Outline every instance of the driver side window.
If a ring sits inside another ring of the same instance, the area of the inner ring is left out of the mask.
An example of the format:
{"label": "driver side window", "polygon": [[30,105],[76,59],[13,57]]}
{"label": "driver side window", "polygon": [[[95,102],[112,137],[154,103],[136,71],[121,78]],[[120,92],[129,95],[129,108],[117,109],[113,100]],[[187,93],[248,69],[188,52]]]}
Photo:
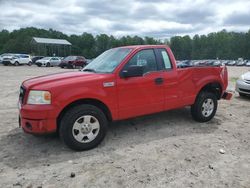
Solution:
{"label": "driver side window", "polygon": [[151,49],[146,49],[148,50],[144,50],[140,51],[133,56],[125,66],[124,68],[125,70],[129,68],[127,67],[134,66],[143,66],[144,68],[144,74],[150,72],[157,71],[157,65],[155,55],[153,50]]}

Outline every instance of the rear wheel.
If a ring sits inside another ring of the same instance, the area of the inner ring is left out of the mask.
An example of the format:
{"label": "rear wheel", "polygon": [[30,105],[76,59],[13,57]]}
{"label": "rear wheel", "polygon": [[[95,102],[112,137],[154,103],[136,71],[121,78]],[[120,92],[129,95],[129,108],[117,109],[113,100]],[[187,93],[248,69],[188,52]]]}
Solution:
{"label": "rear wheel", "polygon": [[50,67],[51,66],[49,62],[46,64],[46,67]]}
{"label": "rear wheel", "polygon": [[105,136],[107,128],[107,124],[108,122],[106,117],[102,110],[92,105],[86,105],[80,105],[72,108],[66,112],[61,121],[59,132],[61,138],[64,143],[71,149],[80,151],[85,150],[91,149],[95,147],[102,141]]}
{"label": "rear wheel", "polygon": [[195,102],[191,107],[191,112],[193,119],[199,122],[206,122],[212,119],[216,113],[218,104],[217,102],[217,98],[215,94],[208,92],[201,92],[197,97]]}

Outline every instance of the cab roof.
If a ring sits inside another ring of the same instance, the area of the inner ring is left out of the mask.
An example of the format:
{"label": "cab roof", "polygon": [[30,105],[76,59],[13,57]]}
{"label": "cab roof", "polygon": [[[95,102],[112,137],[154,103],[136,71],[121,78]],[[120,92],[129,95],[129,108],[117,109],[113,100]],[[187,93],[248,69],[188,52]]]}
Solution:
{"label": "cab roof", "polygon": [[117,48],[127,48],[136,49],[140,49],[155,48],[165,48],[168,46],[166,45],[132,45],[128,46],[122,46]]}

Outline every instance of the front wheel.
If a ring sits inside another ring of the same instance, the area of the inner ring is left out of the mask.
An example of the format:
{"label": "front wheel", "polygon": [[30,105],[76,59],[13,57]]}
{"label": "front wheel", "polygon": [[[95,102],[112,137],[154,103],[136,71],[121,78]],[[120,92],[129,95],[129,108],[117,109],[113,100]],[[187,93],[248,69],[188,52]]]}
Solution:
{"label": "front wheel", "polygon": [[51,66],[49,62],[46,64],[46,67],[50,67]]}
{"label": "front wheel", "polygon": [[191,114],[194,120],[198,121],[199,122],[206,122],[212,119],[216,113],[218,104],[216,95],[212,93],[208,92],[201,92],[197,97],[195,102],[191,107]]}
{"label": "front wheel", "polygon": [[19,66],[19,62],[16,61],[14,64],[15,66]]}
{"label": "front wheel", "polygon": [[32,64],[32,62],[28,62],[28,66],[31,66]]}
{"label": "front wheel", "polygon": [[67,111],[63,117],[62,117],[60,126],[59,131],[60,136],[63,142],[71,149],[80,151],[85,150],[91,149],[95,147],[102,141],[105,136],[107,128],[107,124],[108,122],[106,117],[102,110],[92,105],[86,105],[82,105],[76,106]]}

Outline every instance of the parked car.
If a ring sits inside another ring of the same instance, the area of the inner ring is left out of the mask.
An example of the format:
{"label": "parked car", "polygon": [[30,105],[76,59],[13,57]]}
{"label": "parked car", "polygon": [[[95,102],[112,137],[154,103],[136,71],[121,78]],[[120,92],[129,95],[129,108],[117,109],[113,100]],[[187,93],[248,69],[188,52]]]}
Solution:
{"label": "parked car", "polygon": [[35,64],[36,61],[40,59],[44,58],[44,56],[33,56],[31,60],[32,60],[32,64]]}
{"label": "parked car", "polygon": [[49,67],[53,66],[57,66],[61,63],[61,59],[57,57],[45,57],[43,58],[38,60],[34,63],[39,67],[44,66]]}
{"label": "parked car", "polygon": [[180,68],[185,68],[193,66],[191,64],[191,60],[182,60],[184,61],[179,61],[179,63],[177,63],[177,67]]}
{"label": "parked car", "polygon": [[242,61],[237,61],[236,64],[236,66],[244,66],[245,65],[245,61],[241,60]]}
{"label": "parked car", "polygon": [[236,61],[232,60],[227,63],[228,66],[232,66],[236,65]]}
{"label": "parked car", "polygon": [[243,96],[250,95],[250,72],[248,72],[242,75],[241,76],[237,81],[236,84],[236,91],[240,94],[238,95]]}
{"label": "parked car", "polygon": [[250,66],[250,61],[249,59],[246,63],[246,66]]}
{"label": "parked car", "polygon": [[30,66],[32,65],[32,61],[30,55],[24,54],[11,54],[7,56],[4,56],[3,60],[3,64],[6,66],[9,65],[13,65],[17,66],[19,65],[23,65],[25,64]]}
{"label": "parked car", "polygon": [[203,65],[210,66],[213,64],[214,60],[207,60],[203,63],[205,64]]}
{"label": "parked car", "polygon": [[215,66],[221,66],[222,64],[223,63],[219,60],[215,60],[212,65]]}
{"label": "parked car", "polygon": [[200,60],[192,60],[191,63],[193,66],[199,66]]}
{"label": "parked car", "polygon": [[223,60],[223,64],[225,65],[229,65],[227,64],[231,61],[227,60]]}
{"label": "parked car", "polygon": [[195,121],[202,122],[206,122],[212,119],[216,113],[218,99],[230,99],[233,95],[226,92],[228,81],[228,75],[226,66],[214,67],[203,67],[177,68],[175,59],[170,48],[164,45],[141,45],[139,46],[132,46],[120,47],[108,50],[103,53],[95,59],[81,71],[73,72],[66,72],[59,74],[53,74],[46,76],[38,77],[24,81],[21,85],[19,99],[20,125],[25,132],[32,134],[44,134],[58,131],[61,138],[66,145],[75,150],[87,150],[95,147],[104,139],[108,123],[117,120],[121,120],[187,106],[191,106],[191,114]]}
{"label": "parked car", "polygon": [[0,57],[0,63],[2,63],[4,58],[5,57],[13,55],[9,53],[3,53],[5,54],[1,54]]}
{"label": "parked car", "polygon": [[87,65],[87,60],[82,56],[69,56],[65,58],[64,58],[60,64],[59,66],[62,68],[69,68],[84,67]]}

